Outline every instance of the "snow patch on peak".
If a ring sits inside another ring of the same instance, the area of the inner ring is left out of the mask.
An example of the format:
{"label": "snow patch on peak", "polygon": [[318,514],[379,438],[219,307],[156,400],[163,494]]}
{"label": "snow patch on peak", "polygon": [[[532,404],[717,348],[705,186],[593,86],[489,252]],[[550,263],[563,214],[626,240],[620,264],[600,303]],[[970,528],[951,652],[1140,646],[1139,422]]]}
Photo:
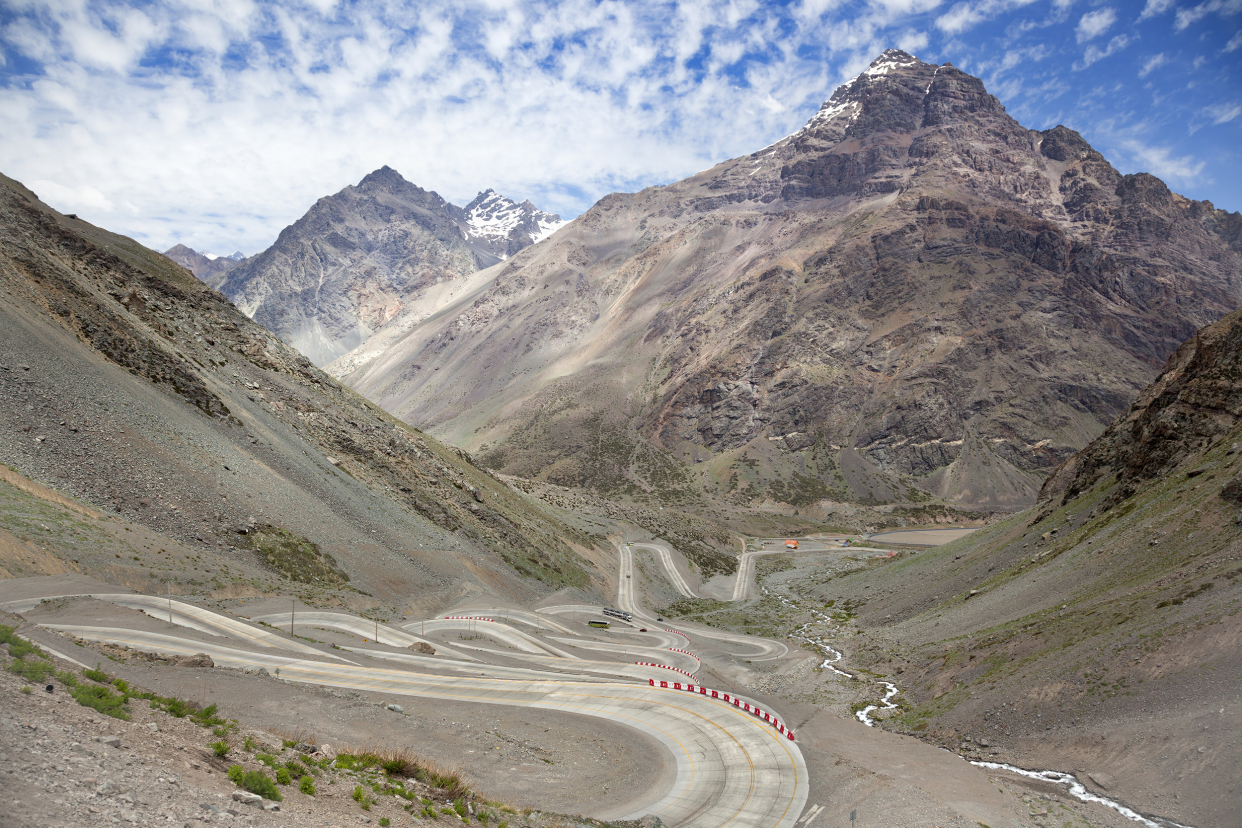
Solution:
{"label": "snow patch on peak", "polygon": [[503,260],[508,257],[511,241],[530,240],[526,243],[533,244],[549,236],[566,223],[559,216],[539,210],[527,200],[519,204],[489,188],[479,193],[465,209],[465,225],[469,238],[484,242],[492,252]]}
{"label": "snow patch on peak", "polygon": [[853,115],[857,116],[857,111],[860,107],[859,103],[855,101],[847,101],[836,104],[829,101],[809,120],[804,129],[817,127],[826,123],[841,114],[850,109],[854,110]]}
{"label": "snow patch on peak", "polygon": [[543,240],[551,236],[559,229],[569,222],[562,220],[557,216],[541,213],[541,217],[538,221],[538,231],[531,234],[532,244]]}
{"label": "snow patch on peak", "polygon": [[890,72],[918,64],[919,59],[900,50],[890,49],[881,54],[859,77],[863,75],[870,76],[882,76]]}

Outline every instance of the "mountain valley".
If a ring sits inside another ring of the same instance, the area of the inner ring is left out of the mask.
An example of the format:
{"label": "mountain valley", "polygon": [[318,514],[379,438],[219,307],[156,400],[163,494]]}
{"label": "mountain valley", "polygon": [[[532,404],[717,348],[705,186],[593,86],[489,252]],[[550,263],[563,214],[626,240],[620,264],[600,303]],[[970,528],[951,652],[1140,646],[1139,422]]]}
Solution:
{"label": "mountain valley", "polygon": [[[0,175],[0,691],[15,700],[0,717],[0,749],[13,760],[0,785],[17,826],[95,821],[147,825],[490,824],[508,828],[819,828],[853,821],[916,828],[1229,828],[1236,823],[1242,667],[1242,215],[1179,196],[1151,174],[1122,175],[1072,129],[1026,130],[970,74],[890,49],[832,95],[799,132],[670,185],[608,195],[571,222],[486,189],[462,209],[384,167],[316,204],[259,255],[210,258],[181,244],[162,254],[47,205],[21,183]],[[256,802],[239,779],[276,776]]]}

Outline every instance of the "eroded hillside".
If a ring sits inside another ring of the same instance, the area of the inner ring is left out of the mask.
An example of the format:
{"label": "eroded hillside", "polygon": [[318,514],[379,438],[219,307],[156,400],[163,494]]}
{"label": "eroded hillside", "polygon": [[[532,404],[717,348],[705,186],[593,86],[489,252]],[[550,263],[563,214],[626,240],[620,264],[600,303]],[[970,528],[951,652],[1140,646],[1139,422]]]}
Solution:
{"label": "eroded hillside", "polygon": [[[23,474],[152,533],[139,545],[121,543],[114,558],[90,563],[102,578],[145,590],[168,578],[175,589],[209,594],[220,589],[261,590],[254,573],[293,578],[328,602],[442,607],[467,594],[483,592],[524,598],[567,586],[592,591],[616,575],[600,528],[594,537],[553,517],[539,504],[503,484],[474,464],[469,456],[411,428],[337,383],[173,262],[129,240],[53,211],[17,182],[0,180],[0,317],[0,446],[4,462]],[[192,570],[159,573],[152,556],[202,556]],[[83,534],[57,518],[59,540]],[[21,532],[38,528],[36,517],[21,521]],[[18,541],[38,549],[38,534]],[[228,564],[238,578],[222,575]]]}

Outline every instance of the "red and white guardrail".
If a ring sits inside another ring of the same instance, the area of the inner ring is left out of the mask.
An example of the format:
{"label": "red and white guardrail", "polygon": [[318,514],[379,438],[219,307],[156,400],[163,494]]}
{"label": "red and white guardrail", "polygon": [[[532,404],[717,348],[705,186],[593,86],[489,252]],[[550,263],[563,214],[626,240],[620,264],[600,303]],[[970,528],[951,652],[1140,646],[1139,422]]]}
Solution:
{"label": "red and white guardrail", "polygon": [[[635,662],[635,666],[641,666],[658,667],[670,670],[676,671],[692,678],[696,678],[693,674],[682,669],[675,667],[659,663],[643,662]],[[667,686],[666,682],[662,685]],[[649,681],[654,682],[654,680],[650,680]]]}
{"label": "red and white guardrail", "polygon": [[470,620],[481,621],[494,622],[494,618],[465,616],[443,616],[441,620]]}
{"label": "red and white guardrail", "polygon": [[678,648],[668,648],[668,651],[676,652],[688,655],[701,663],[701,659],[697,655],[690,651]]}
{"label": "red and white guardrail", "polygon": [[773,715],[768,712],[762,710],[758,707],[722,691],[712,690],[689,683],[673,682],[671,688],[669,682],[661,681],[657,684],[656,680],[649,678],[649,686],[677,690],[682,690],[714,698],[719,698],[746,712],[750,713],[774,726],[781,733],[787,736],[790,741],[796,740],[793,731],[789,729]]}
{"label": "red and white guardrail", "polygon": [[672,629],[665,628],[665,631],[671,633],[682,636],[689,643],[691,640],[689,635],[681,631]]}

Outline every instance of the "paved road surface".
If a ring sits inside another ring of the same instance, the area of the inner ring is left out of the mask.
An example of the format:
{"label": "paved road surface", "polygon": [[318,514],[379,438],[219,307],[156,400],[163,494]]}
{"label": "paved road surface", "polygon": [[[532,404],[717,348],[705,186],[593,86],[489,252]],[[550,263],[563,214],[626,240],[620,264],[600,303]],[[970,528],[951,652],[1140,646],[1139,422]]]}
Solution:
{"label": "paved road surface", "polygon": [[[419,643],[429,643],[439,654],[465,661],[473,661],[473,657],[455,651],[437,642],[434,643],[404,631],[381,624],[377,625],[374,621],[345,613],[308,610],[294,612],[294,629],[301,627],[336,629],[387,645],[406,648]],[[262,621],[277,627],[288,629],[290,616],[286,612],[252,617],[253,621]]]}
{"label": "paved road surface", "polygon": [[675,652],[665,649],[624,644],[617,642],[596,642],[556,638],[559,643],[571,643],[580,648],[626,654],[642,660],[668,664],[691,673],[696,672],[700,666],[699,659],[685,653]]}
{"label": "paved road surface", "polygon": [[670,549],[666,546],[654,543],[630,543],[628,547],[632,547],[651,549],[657,552],[671,583],[683,596],[691,598],[699,597],[690,587],[682,574],[677,568]]}
{"label": "paved road surface", "polygon": [[465,631],[482,635],[525,652],[539,654],[547,654],[569,658],[573,656],[529,634],[501,622],[495,621],[450,618],[413,622],[402,625],[403,629],[409,631],[417,630],[421,633],[443,631]]}
{"label": "paved road surface", "polygon": [[[265,647],[305,653],[334,658],[340,658],[313,646],[286,637],[272,630],[250,625],[236,619],[190,604],[157,596],[151,596],[133,593],[82,593],[74,595],[58,595],[45,597],[87,597],[142,611],[151,617],[213,635],[227,637]],[[43,598],[35,598],[7,602],[0,607],[13,612],[23,612],[38,604]]]}
{"label": "paved road surface", "polygon": [[544,617],[537,612],[505,608],[484,608],[482,609],[473,609],[463,612],[451,612],[443,613],[437,617],[442,618],[448,615],[465,615],[500,618],[506,621],[514,621],[550,631],[573,635],[579,634],[577,631]]}

